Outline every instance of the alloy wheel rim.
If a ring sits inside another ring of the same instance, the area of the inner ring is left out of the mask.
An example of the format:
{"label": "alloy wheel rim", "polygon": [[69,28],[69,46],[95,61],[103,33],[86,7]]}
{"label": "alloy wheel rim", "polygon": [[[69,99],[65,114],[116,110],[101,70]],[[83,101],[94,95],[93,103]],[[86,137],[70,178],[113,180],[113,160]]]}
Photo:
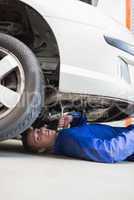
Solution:
{"label": "alloy wheel rim", "polygon": [[16,56],[9,51],[5,49],[0,47],[0,119],[1,119],[6,116],[14,110],[20,101],[24,91],[25,85],[25,76],[23,68],[20,62]]}

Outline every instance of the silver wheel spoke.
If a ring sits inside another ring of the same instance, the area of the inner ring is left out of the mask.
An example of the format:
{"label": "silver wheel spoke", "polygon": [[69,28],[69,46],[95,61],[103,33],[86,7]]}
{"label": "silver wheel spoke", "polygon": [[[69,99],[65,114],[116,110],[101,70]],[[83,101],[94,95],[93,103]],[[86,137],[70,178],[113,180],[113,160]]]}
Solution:
{"label": "silver wheel spoke", "polygon": [[5,56],[4,58],[0,60],[0,79],[1,79],[7,74],[14,70],[18,65],[17,61],[13,58],[13,56],[9,54],[10,55]]}
{"label": "silver wheel spoke", "polygon": [[12,91],[14,90],[9,89],[4,86],[0,85],[0,103],[1,103],[8,108],[12,108],[17,104],[19,97],[20,99],[20,95],[19,93]]}
{"label": "silver wheel spoke", "polygon": [[21,97],[23,94],[25,86],[25,74],[23,68],[23,67],[16,56],[11,52],[7,50],[0,47],[0,56],[3,56],[1,57],[0,58],[0,119],[1,119],[11,113],[12,111],[17,105],[20,101]]}

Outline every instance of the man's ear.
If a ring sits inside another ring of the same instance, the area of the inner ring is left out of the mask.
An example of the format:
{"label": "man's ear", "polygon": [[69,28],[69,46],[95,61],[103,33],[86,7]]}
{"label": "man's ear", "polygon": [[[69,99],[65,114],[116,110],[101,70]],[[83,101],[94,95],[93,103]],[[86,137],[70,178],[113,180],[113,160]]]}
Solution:
{"label": "man's ear", "polygon": [[31,126],[28,130],[29,131],[33,131],[35,129]]}

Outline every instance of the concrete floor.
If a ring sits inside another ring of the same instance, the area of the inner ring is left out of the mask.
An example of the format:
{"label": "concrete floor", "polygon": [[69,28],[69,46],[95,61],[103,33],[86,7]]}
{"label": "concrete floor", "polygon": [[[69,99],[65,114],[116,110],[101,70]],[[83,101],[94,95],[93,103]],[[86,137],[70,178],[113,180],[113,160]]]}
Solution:
{"label": "concrete floor", "polygon": [[95,163],[91,162],[83,161],[72,159],[56,157],[47,155],[48,156],[40,155],[29,155],[24,153],[20,141],[8,141],[0,144],[0,198],[6,200],[73,200],[108,200],[134,200],[134,163],[125,162],[121,164],[114,164],[112,165]]}

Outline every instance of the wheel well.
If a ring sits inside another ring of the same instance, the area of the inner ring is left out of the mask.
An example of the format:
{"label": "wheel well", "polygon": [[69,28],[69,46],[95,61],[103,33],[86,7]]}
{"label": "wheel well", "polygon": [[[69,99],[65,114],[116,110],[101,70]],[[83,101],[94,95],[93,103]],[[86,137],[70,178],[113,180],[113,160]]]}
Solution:
{"label": "wheel well", "polygon": [[[60,57],[58,45],[56,38],[50,26],[44,18],[34,9],[28,5],[24,3],[19,0],[1,0],[0,3],[0,32],[6,33],[15,37],[23,42],[33,50],[39,60],[41,64],[42,68],[45,72],[47,74],[47,70],[49,71],[51,67],[52,68],[54,69],[52,73],[53,77],[47,77],[54,80],[57,80],[56,85],[58,86],[59,77]],[[44,69],[44,66],[47,66],[47,69],[48,70]]]}
{"label": "wheel well", "polygon": [[[30,32],[30,35],[37,37],[40,37],[40,40],[49,40],[49,37],[51,37],[51,40],[54,44],[57,51],[57,53],[59,53],[58,46],[56,39],[56,38],[54,35],[53,31],[47,22],[36,10],[22,2],[18,0],[5,0],[7,1],[1,0],[0,3],[0,32],[4,32],[12,35],[18,37],[19,34],[22,34],[22,31],[26,31],[27,34],[28,29],[33,32]],[[24,41],[25,43],[28,41]]]}

